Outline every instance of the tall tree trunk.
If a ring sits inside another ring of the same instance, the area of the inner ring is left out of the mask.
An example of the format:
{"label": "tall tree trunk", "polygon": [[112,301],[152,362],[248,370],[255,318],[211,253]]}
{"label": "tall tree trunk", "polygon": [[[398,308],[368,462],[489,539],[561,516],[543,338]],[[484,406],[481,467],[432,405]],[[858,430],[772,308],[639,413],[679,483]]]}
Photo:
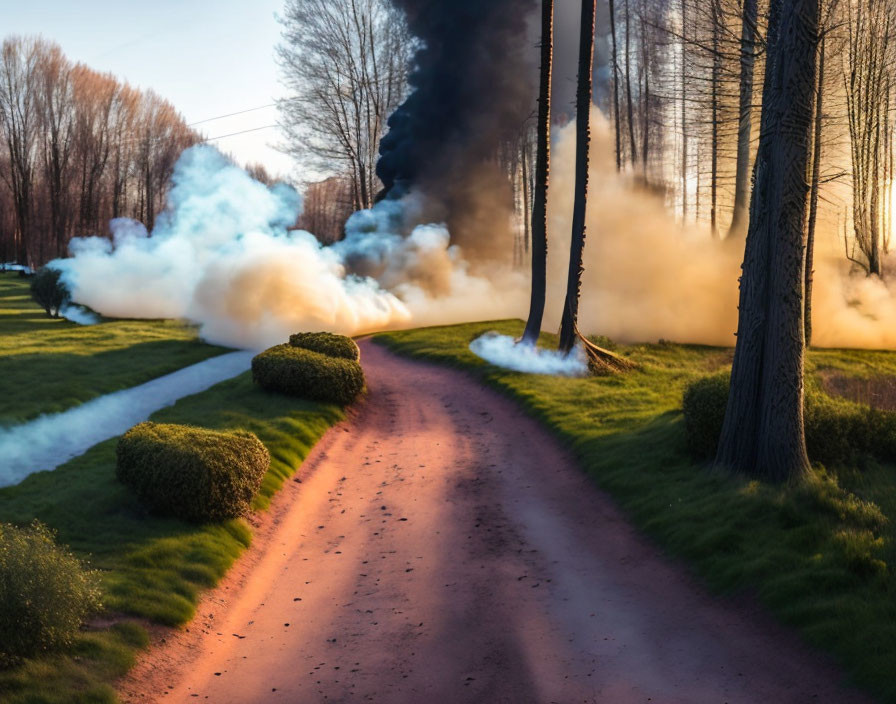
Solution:
{"label": "tall tree trunk", "polygon": [[711,87],[711,190],[711,233],[714,238],[718,237],[718,177],[719,155],[719,115],[721,68],[721,59],[719,43],[720,27],[718,0],[711,0],[712,6],[712,41],[713,55]]}
{"label": "tall tree trunk", "polygon": [[680,51],[681,73],[681,119],[682,141],[681,168],[682,214],[682,221],[686,223],[688,208],[688,139],[686,105],[687,90],[686,85],[686,60],[687,6],[688,0],[681,0],[681,46]]}
{"label": "tall tree trunk", "polygon": [[764,480],[781,482],[802,477],[809,472],[803,421],[804,377],[804,262],[803,241],[806,224],[808,186],[806,179],[812,129],[819,19],[819,0],[772,0],[769,27],[769,68],[763,92],[763,116],[740,293],[738,334],[729,397],[716,460],[716,465]]}
{"label": "tall tree trunk", "polygon": [[638,162],[638,158],[635,135],[633,111],[634,111],[631,84],[631,53],[630,49],[631,25],[630,5],[629,0],[625,0],[626,29],[625,42],[625,63],[628,125],[630,148],[631,151],[630,156],[632,167],[635,168]]}
{"label": "tall tree trunk", "polygon": [[822,144],[823,109],[823,94],[825,75],[825,36],[823,36],[819,47],[818,68],[818,75],[816,83],[814,131],[813,140],[812,172],[810,190],[808,223],[806,241],[805,286],[805,343],[807,347],[811,344],[812,330],[812,298],[814,255],[814,247],[818,208],[821,164]]}
{"label": "tall tree trunk", "polygon": [[756,46],[756,31],[758,16],[758,0],[743,0],[740,57],[739,104],[739,116],[737,142],[737,153],[735,183],[735,197],[732,220],[728,236],[739,236],[746,233],[751,182],[750,177],[753,90]]}
{"label": "tall tree trunk", "polygon": [[612,68],[613,74],[613,94],[615,141],[616,168],[617,172],[621,171],[622,165],[621,140],[621,127],[619,93],[619,79],[618,56],[615,14],[615,0],[609,0],[609,9],[611,33]]}
{"label": "tall tree trunk", "polygon": [[580,49],[577,97],[577,125],[576,176],[569,267],[566,297],[562,316],[559,349],[567,354],[573,349],[577,335],[577,322],[586,231],[586,221],[590,141],[590,113],[592,102],[592,71],[594,47],[596,0],[582,0]]}
{"label": "tall tree trunk", "polygon": [[523,338],[524,343],[534,346],[540,334],[545,305],[546,289],[547,225],[547,206],[550,171],[551,94],[552,82],[554,0],[542,0],[542,36],[538,119],[536,168],[532,215],[532,276],[530,310]]}

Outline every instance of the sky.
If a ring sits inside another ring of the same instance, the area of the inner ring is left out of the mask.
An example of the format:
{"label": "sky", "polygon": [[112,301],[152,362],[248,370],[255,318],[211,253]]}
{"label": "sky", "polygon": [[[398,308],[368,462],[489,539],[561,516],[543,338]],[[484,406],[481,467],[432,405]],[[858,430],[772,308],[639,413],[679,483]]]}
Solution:
{"label": "sky", "polygon": [[[275,15],[283,10],[282,0],[33,0],[0,0],[0,37],[11,34],[40,35],[59,44],[69,58],[101,71],[112,73],[136,87],[153,90],[173,104],[190,123],[263,106],[270,106],[240,115],[195,125],[207,137],[217,137],[241,131],[275,125],[279,117],[273,99],[284,96],[273,51],[281,33]],[[241,163],[262,162],[273,174],[301,178],[291,159],[273,148],[279,139],[279,129],[272,128],[214,141],[225,152],[232,153]]]}

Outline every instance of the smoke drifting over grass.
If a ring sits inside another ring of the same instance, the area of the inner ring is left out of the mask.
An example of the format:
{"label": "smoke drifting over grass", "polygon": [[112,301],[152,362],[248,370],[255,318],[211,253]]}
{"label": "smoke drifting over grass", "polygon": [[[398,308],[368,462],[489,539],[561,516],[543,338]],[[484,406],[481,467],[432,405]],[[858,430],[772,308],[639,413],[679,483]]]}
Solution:
{"label": "smoke drifting over grass", "polygon": [[588,365],[583,351],[578,346],[568,355],[556,350],[548,350],[525,345],[520,345],[511,337],[490,332],[475,339],[470,345],[470,350],[479,357],[494,365],[515,371],[527,373],[574,377],[586,376],[588,372]]}
{"label": "smoke drifting over grass", "polygon": [[3,459],[0,469],[0,488],[16,484],[37,471],[50,470],[83,453],[92,446],[123,433],[135,424],[145,420],[154,412],[173,403],[179,399],[205,390],[219,382],[236,376],[249,368],[252,354],[244,352],[235,352],[206,360],[132,388],[108,394],[61,413],[44,415],[24,424],[0,429],[0,455]]}
{"label": "smoke drifting over grass", "polygon": [[293,331],[322,329],[351,334],[428,322],[459,322],[472,316],[495,317],[520,314],[518,293],[524,288],[524,277],[507,272],[491,280],[471,274],[459,248],[452,245],[443,225],[415,225],[416,199],[412,194],[402,201],[383,201],[373,210],[355,214],[346,226],[347,238],[332,247],[323,247],[309,232],[287,231],[301,210],[301,198],[284,184],[269,188],[257,182],[211,147],[199,146],[186,150],[176,166],[167,210],[150,236],[141,224],[127,219],[111,222],[112,239],[95,237],[73,240],[71,258],[54,261],[77,302],[110,317],[185,318],[200,323],[202,337],[214,343],[257,349],[284,341]]}
{"label": "smoke drifting over grass", "polygon": [[[296,192],[284,186],[264,187],[208,146],[187,150],[177,165],[167,211],[150,237],[141,224],[122,220],[112,223],[113,238],[86,238],[72,243],[73,258],[56,261],[76,301],[108,317],[185,318],[199,323],[205,340],[254,350],[285,341],[292,332],[321,329],[354,335],[384,329],[525,316],[529,297],[528,274],[452,243],[446,225],[426,223],[426,203],[413,191],[401,200],[384,200],[372,210],[357,213],[347,222],[345,240],[325,248],[309,233],[287,231],[302,206]],[[706,229],[679,227],[660,198],[637,189],[615,173],[610,125],[595,109],[586,249],[580,329],[625,341],[673,341],[733,345],[737,319],[737,287],[743,244],[713,241]],[[849,274],[833,232],[819,232],[814,307],[814,342],[821,346],[896,347],[896,299],[886,282]],[[558,328],[565,289],[573,195],[575,131],[572,124],[556,131],[549,211],[549,284],[545,329]]]}

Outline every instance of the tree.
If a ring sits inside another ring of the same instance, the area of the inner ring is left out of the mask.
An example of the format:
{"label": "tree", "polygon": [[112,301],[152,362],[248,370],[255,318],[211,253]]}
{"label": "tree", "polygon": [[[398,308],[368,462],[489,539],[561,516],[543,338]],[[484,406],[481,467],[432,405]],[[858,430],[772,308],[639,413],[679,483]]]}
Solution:
{"label": "tree", "polygon": [[596,7],[596,0],[582,0],[577,99],[576,107],[577,133],[575,192],[573,212],[571,244],[566,296],[562,316],[559,349],[567,354],[571,351],[577,338],[577,322],[586,231],[586,218],[589,171],[589,156],[591,140],[590,123],[593,80],[592,74]]}
{"label": "tree", "polygon": [[737,139],[737,154],[735,182],[735,197],[731,223],[728,236],[736,236],[745,233],[748,219],[748,207],[750,188],[752,122],[754,73],[756,60],[756,38],[758,19],[758,0],[743,0],[741,27],[739,95],[739,105]]}
{"label": "tree", "polygon": [[812,329],[812,302],[814,251],[821,173],[822,139],[825,72],[826,36],[823,35],[820,42],[815,97],[815,115],[813,131],[812,164],[810,185],[809,208],[807,227],[804,283],[805,310],[804,317],[805,343],[807,347],[811,345]]}
{"label": "tree", "polygon": [[546,288],[547,232],[547,207],[550,167],[550,142],[554,4],[552,0],[542,0],[542,33],[536,164],[535,187],[531,224],[532,248],[532,277],[530,311],[522,340],[524,344],[535,345],[540,334],[545,304]]}
{"label": "tree", "polygon": [[894,31],[896,27],[896,11],[891,0],[846,0],[846,27],[848,31],[847,63],[844,78],[851,149],[853,188],[853,221],[855,240],[865,260],[860,263],[869,275],[882,275],[882,217],[886,184],[883,178],[882,158],[887,150],[883,138],[891,107],[891,77],[896,65]]}
{"label": "tree", "polygon": [[43,267],[34,275],[30,288],[34,301],[44,309],[48,317],[59,318],[61,309],[69,302],[71,297],[70,293],[61,279],[61,274],[60,270]]}
{"label": "tree", "polygon": [[283,43],[276,48],[284,82],[293,95],[279,102],[286,138],[285,151],[301,160],[312,159],[311,166],[329,173],[350,175],[355,209],[371,208],[379,188],[375,169],[379,153],[379,142],[386,129],[388,118],[403,99],[413,44],[408,34],[404,15],[386,0],[287,0],[284,18],[280,20],[284,28]]}
{"label": "tree", "polygon": [[806,225],[807,175],[816,81],[816,52],[819,29],[819,0],[772,0],[769,20],[768,55],[762,102],[760,138],[740,292],[738,335],[726,413],[716,459],[717,466],[761,479],[778,482],[799,479],[809,471],[803,420],[804,382],[804,261],[803,240]]}

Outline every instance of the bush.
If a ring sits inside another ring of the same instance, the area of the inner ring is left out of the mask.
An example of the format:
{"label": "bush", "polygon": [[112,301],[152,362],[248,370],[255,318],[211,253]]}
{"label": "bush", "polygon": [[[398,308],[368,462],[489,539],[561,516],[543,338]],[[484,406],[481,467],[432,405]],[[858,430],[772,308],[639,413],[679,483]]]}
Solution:
{"label": "bush", "polygon": [[711,458],[715,456],[723,424],[727,401],[730,375],[726,373],[705,377],[693,382],[686,388],[683,398],[683,406],[686,435],[689,449],[697,458]]}
{"label": "bush", "polygon": [[[810,388],[806,391],[804,405],[804,422],[807,450],[810,460],[827,465],[839,465],[855,462],[857,455],[869,455],[881,461],[896,461],[896,413],[869,408],[841,399],[833,398],[818,390]],[[685,390],[683,401],[685,428],[689,449],[698,459],[709,459],[715,455],[724,419],[729,390],[730,374],[724,373],[693,381]]]}
{"label": "bush", "polygon": [[288,344],[273,347],[255,357],[252,361],[253,380],[266,390],[279,392],[312,400],[337,403],[343,405],[349,404],[363,391],[365,383],[362,367],[357,361],[336,357],[331,357]]}
{"label": "bush", "polygon": [[70,301],[71,295],[61,278],[62,273],[58,270],[43,266],[33,277],[30,288],[34,301],[44,309],[48,316],[58,318],[60,310]]}
{"label": "bush", "polygon": [[187,426],[144,422],[132,428],[119,440],[117,448],[117,476],[120,481],[134,490],[144,504],[154,511],[192,522],[214,522],[246,515],[270,465],[270,453],[254,434],[245,432],[225,433]]}
{"label": "bush", "polygon": [[71,643],[87,615],[101,607],[98,574],[84,567],[80,561],[67,550],[55,545],[53,533],[45,526],[35,521],[28,529],[0,524],[0,663],[8,665],[20,658],[36,655]]}
{"label": "bush", "polygon": [[291,346],[308,350],[332,357],[348,359],[360,363],[360,350],[357,344],[351,338],[326,332],[318,333],[298,333],[290,336],[289,342]]}

